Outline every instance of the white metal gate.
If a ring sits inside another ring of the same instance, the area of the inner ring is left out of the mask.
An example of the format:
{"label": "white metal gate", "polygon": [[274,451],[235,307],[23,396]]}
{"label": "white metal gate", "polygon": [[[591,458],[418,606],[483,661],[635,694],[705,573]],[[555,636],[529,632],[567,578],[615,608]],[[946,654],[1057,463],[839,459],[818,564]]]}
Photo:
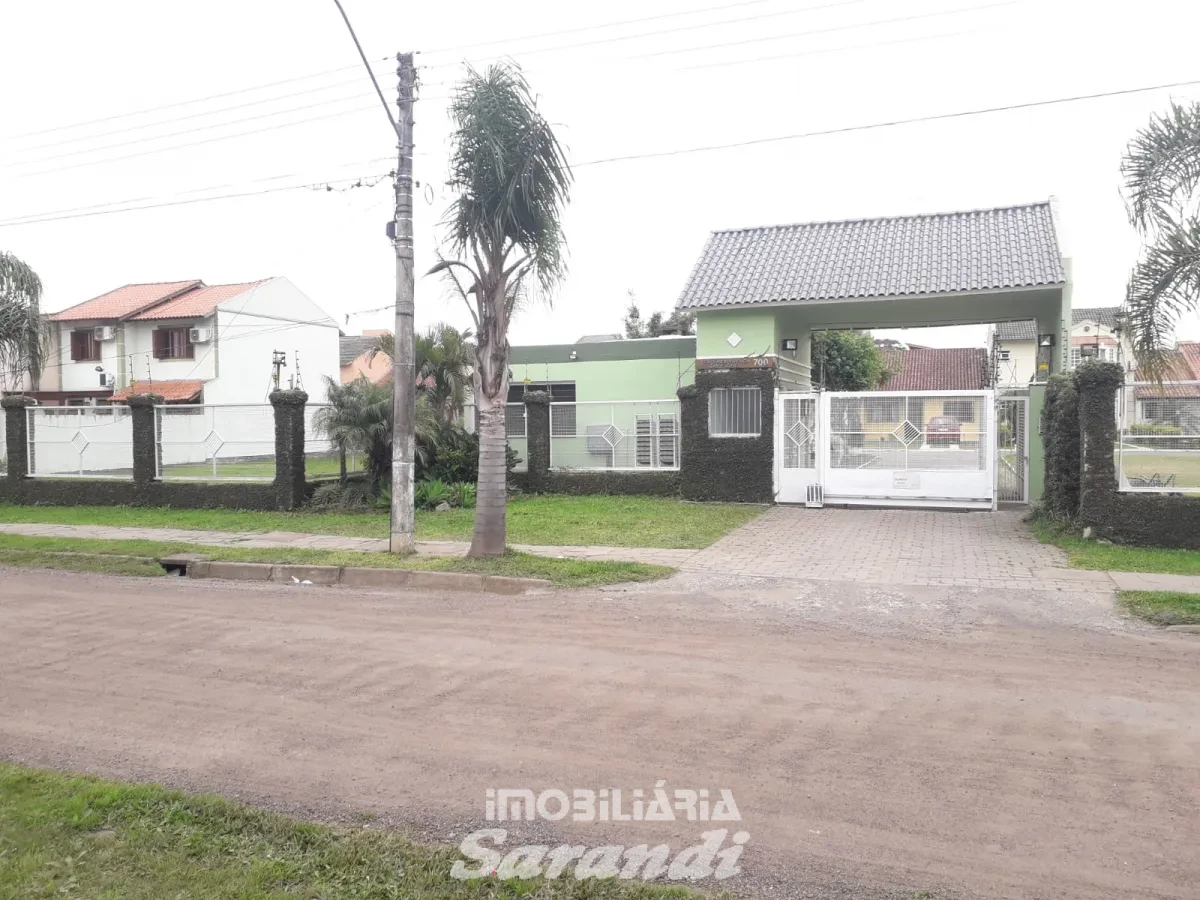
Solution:
{"label": "white metal gate", "polygon": [[996,402],[996,442],[997,450],[996,467],[997,501],[1002,502],[1028,503],[1028,474],[1029,452],[1027,420],[1028,414],[1028,395],[1024,393],[1019,394],[1005,393],[998,396]]}
{"label": "white metal gate", "polygon": [[995,397],[992,391],[867,392],[779,393],[776,414],[776,488],[779,502],[805,502],[811,495],[809,485],[819,485],[825,503],[842,505],[908,506],[989,509],[995,506]]}

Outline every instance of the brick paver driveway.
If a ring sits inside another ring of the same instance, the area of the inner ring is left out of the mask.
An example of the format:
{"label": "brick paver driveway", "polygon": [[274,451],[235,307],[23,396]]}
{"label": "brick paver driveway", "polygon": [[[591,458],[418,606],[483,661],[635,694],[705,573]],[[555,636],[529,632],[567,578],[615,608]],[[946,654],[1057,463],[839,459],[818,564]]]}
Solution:
{"label": "brick paver driveway", "polygon": [[1067,569],[1065,555],[1056,548],[1039,543],[1021,520],[1024,512],[1012,511],[959,513],[947,511],[774,507],[757,519],[736,530],[682,564],[686,571],[758,576],[913,585],[956,585],[1005,588],[1025,586],[1064,590],[1110,589],[1103,573]]}

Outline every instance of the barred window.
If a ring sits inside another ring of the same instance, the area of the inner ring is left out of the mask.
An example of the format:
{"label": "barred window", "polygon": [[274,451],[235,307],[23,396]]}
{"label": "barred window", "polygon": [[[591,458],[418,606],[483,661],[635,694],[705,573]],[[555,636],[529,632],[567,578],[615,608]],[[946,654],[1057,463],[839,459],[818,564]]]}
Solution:
{"label": "barred window", "polygon": [[759,387],[733,387],[731,388],[712,388],[709,393],[709,436],[756,436],[761,434],[761,392]]}

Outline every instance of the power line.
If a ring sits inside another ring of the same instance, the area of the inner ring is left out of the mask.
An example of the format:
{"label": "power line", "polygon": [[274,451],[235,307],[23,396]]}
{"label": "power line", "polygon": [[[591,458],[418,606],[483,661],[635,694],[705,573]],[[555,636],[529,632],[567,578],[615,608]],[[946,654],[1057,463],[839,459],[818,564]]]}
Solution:
{"label": "power line", "polygon": [[[305,190],[312,190],[314,185],[307,184],[303,185],[292,185],[253,191],[165,202],[136,206],[71,214],[46,216],[39,218],[27,218],[22,221],[0,222],[0,227],[7,227],[36,224],[145,210],[257,196],[288,191]],[[379,177],[377,173],[368,177]]]}
{"label": "power line", "polygon": [[[747,22],[855,5],[874,0],[841,0],[843,1],[795,9],[765,13],[714,22],[698,23],[654,31],[642,32],[626,35],[612,36],[591,40],[520,51],[517,55],[524,57],[538,54],[658,36],[726,25],[732,25]],[[428,68],[437,68],[458,64],[456,63],[428,65]],[[498,56],[484,59],[496,59],[504,57]]]}
{"label": "power line", "polygon": [[28,172],[16,177],[27,178],[66,171],[78,168],[114,162],[217,142],[310,123],[359,113],[376,108],[372,105],[298,120],[260,128],[159,148],[96,160],[89,160],[55,168]]}
{"label": "power line", "polygon": [[886,25],[959,14],[1007,6],[1015,5],[1018,0],[1002,0],[997,2],[963,8],[944,10],[893,18],[846,24],[779,35],[771,35],[695,47],[675,48],[634,55],[634,58],[647,58],[724,48],[835,32]]}
{"label": "power line", "polygon": [[[247,93],[327,75],[359,68],[359,63],[356,64],[268,83],[257,85],[226,92],[171,103],[136,111],[128,112],[80,122],[57,126],[51,128],[14,135],[11,139],[40,135],[139,115]],[[388,62],[391,57],[385,57],[375,62]]]}
{"label": "power line", "polygon": [[858,132],[898,126],[977,116],[981,115],[1129,95],[1173,88],[1200,85],[1200,79],[1150,86],[1015,104],[902,119],[816,131],[806,132],[696,147],[596,159],[572,164],[572,168],[635,160],[669,157],[702,152],[706,152],[816,137]]}
{"label": "power line", "polygon": [[952,37],[957,37],[977,33],[978,29],[967,29],[953,32],[924,35],[884,41],[878,41],[862,44],[848,45],[832,48],[822,48],[788,54],[706,63],[683,67],[685,71],[690,70],[725,67],[773,61],[788,60],[809,56],[882,47]]}
{"label": "power line", "polygon": [[335,98],[295,107],[262,113],[242,118],[200,126],[169,133],[138,138],[96,147],[79,149],[45,157],[12,163],[12,165],[30,165],[133,145],[212,130],[212,129],[258,121],[262,119],[303,111],[333,104],[363,99],[366,95],[360,93],[352,96]]}

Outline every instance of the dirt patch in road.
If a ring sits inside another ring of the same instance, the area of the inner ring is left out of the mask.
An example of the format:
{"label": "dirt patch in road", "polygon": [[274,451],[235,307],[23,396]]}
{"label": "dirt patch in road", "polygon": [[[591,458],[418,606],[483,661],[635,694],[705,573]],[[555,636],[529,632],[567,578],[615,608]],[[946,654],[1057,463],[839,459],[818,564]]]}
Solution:
{"label": "dirt patch in road", "polygon": [[[343,589],[115,579],[9,571],[0,582],[0,754],[7,759],[210,791],[316,818],[369,814],[451,843],[483,820],[485,790],[492,787],[649,789],[661,778],[672,788],[732,789],[750,837],[740,888],[763,896],[869,897],[907,890],[986,896],[1191,898],[1200,879],[1200,681],[1200,641],[994,615],[982,628],[986,597],[953,629],[853,629],[804,613],[813,603],[747,602],[750,588],[688,594],[648,590],[505,597],[368,593]],[[581,844],[695,843],[705,826],[692,822],[573,825],[555,833]],[[851,604],[853,585],[828,585],[830,603]],[[905,615],[902,591],[893,614]]]}

